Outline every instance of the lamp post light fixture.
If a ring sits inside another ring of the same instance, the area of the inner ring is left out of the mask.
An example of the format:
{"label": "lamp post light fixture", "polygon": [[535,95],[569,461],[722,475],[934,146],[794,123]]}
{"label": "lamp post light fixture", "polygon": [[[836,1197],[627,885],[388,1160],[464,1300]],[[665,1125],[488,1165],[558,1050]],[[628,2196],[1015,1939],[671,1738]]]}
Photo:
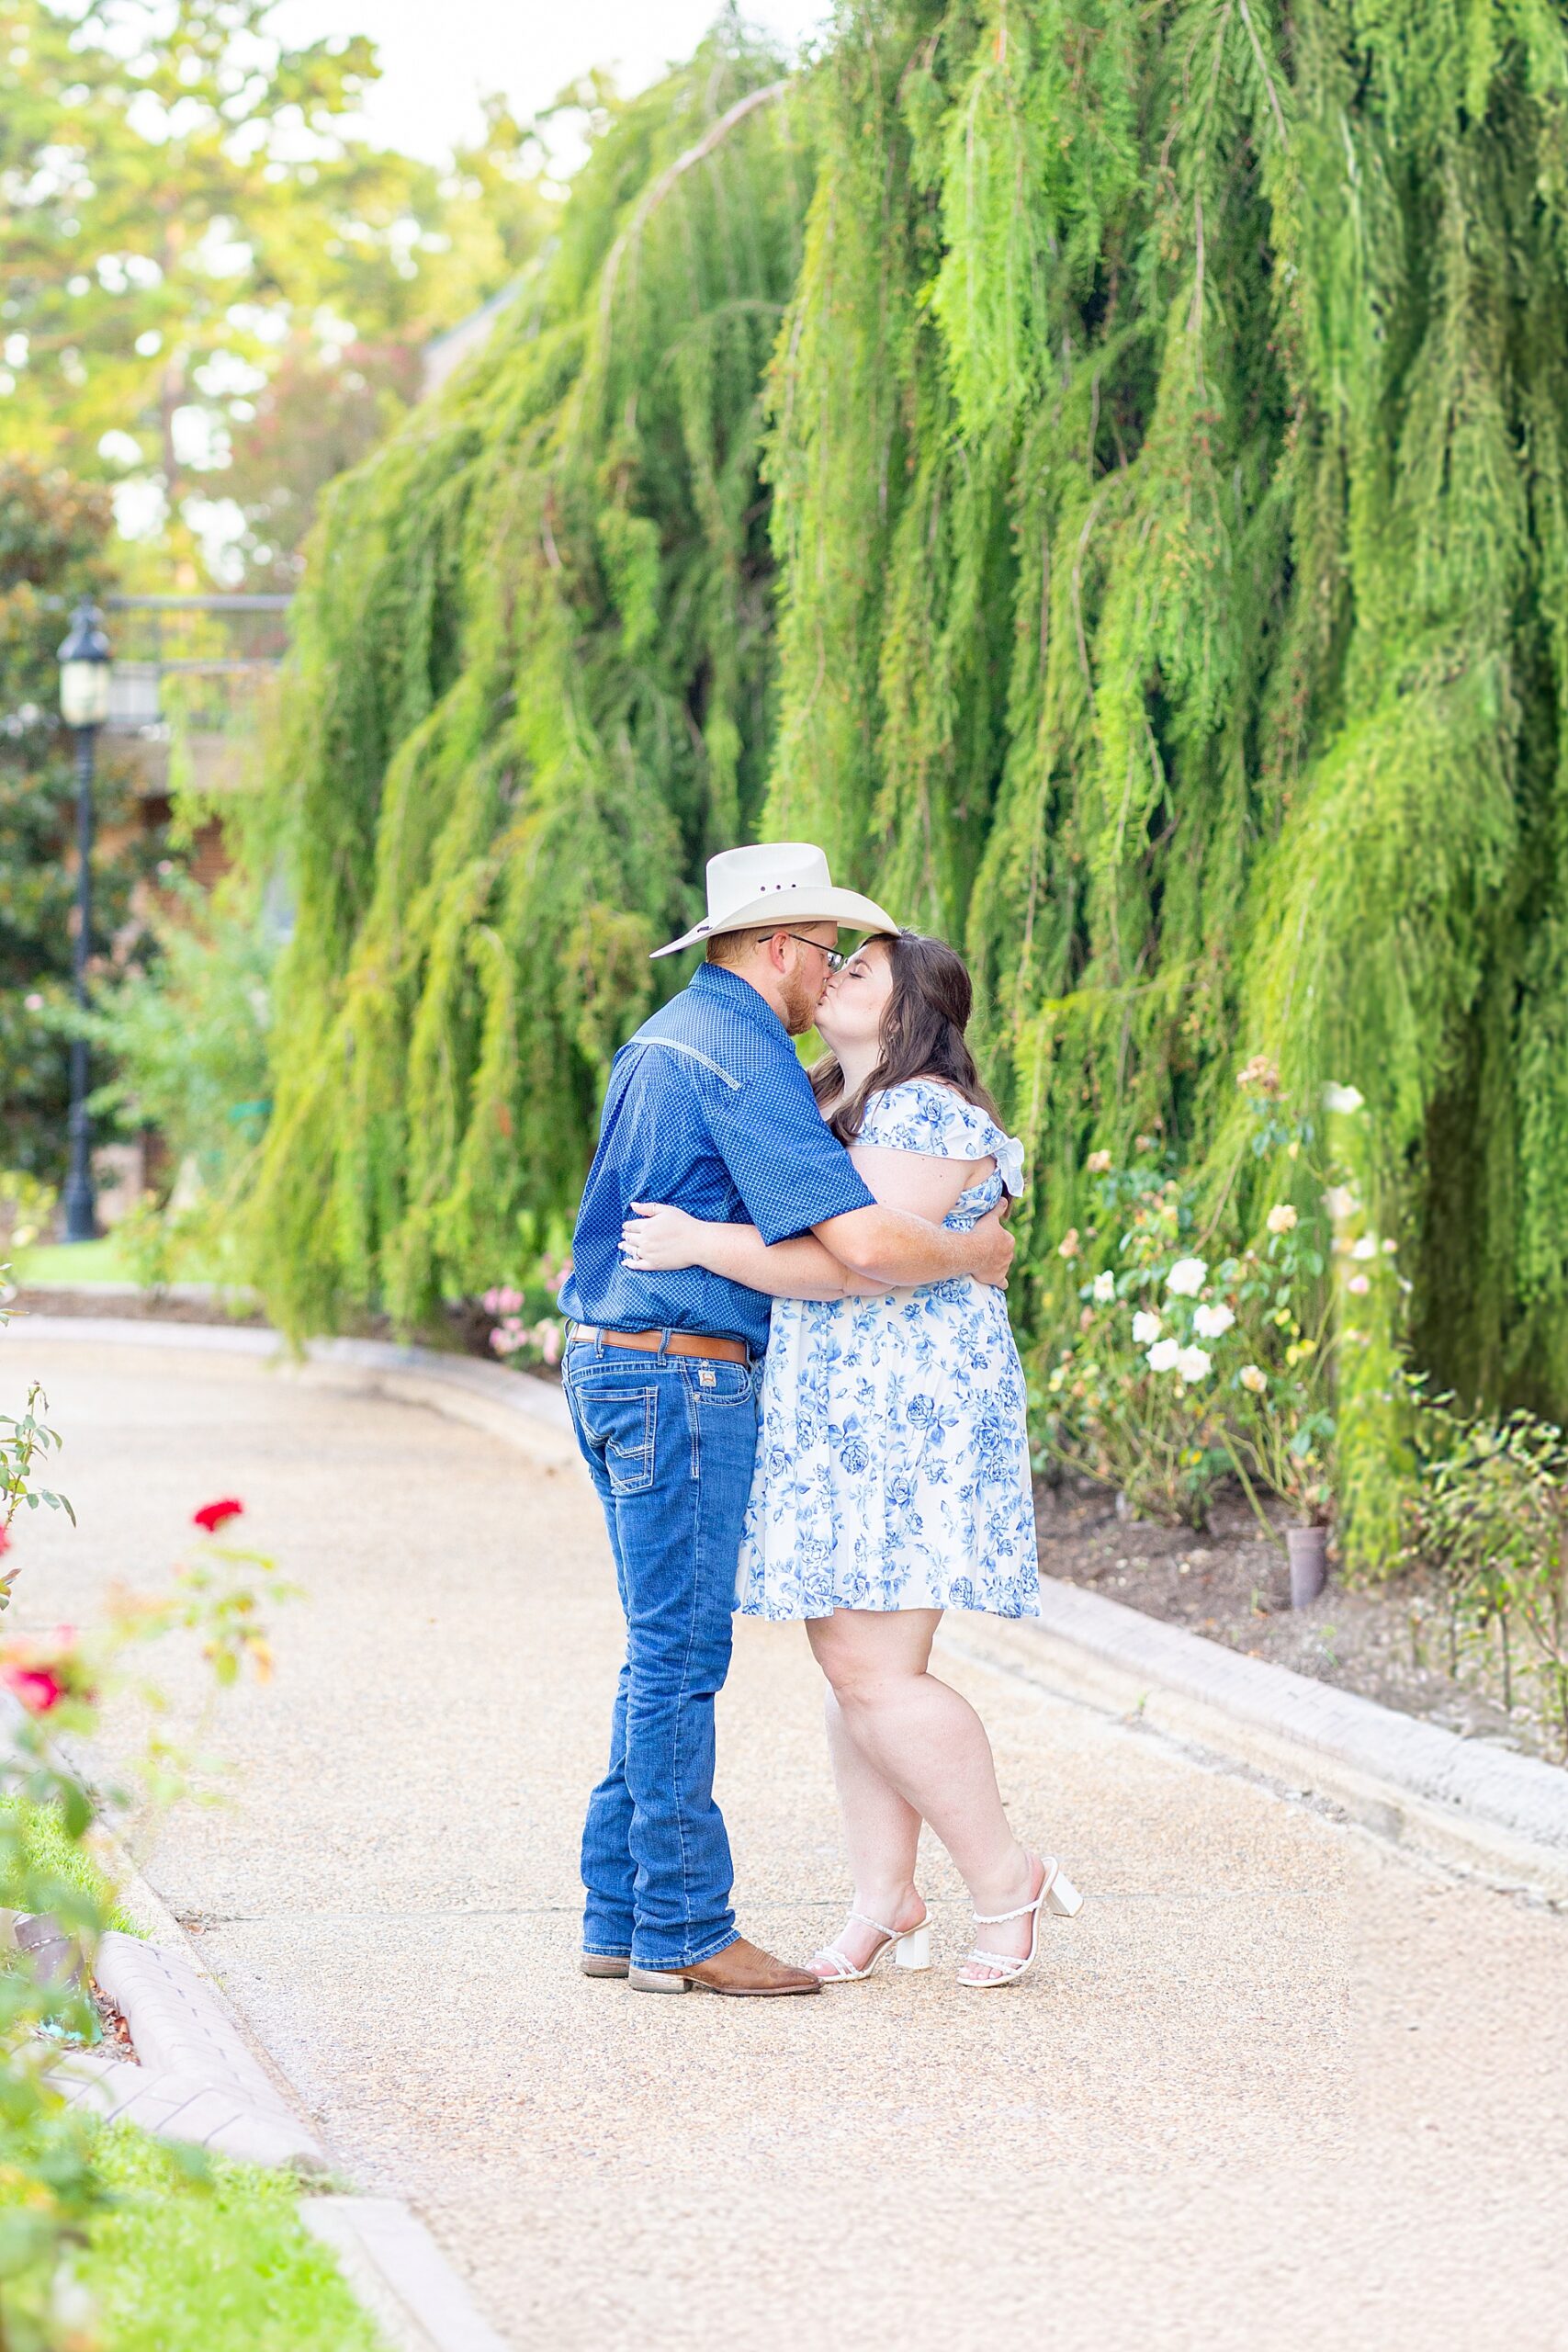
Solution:
{"label": "lamp post light fixture", "polygon": [[[73,993],[79,1012],[88,1007],[87,969],[91,948],[91,860],[94,828],[93,793],[97,731],[108,717],[111,654],[97,608],[85,596],[77,604],[67,637],[59,649],[62,716],[75,734],[77,884],[77,923],[73,947]],[[66,1240],[73,1243],[94,1239],[96,1227],[88,1109],[88,1046],[85,1035],[72,1039],[70,1068],[70,1168],[64,1193]]]}

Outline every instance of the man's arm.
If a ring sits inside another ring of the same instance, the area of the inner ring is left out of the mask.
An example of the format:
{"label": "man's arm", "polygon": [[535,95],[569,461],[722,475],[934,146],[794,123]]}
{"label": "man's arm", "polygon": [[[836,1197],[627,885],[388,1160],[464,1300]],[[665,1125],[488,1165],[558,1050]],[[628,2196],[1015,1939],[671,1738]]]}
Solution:
{"label": "man's arm", "polygon": [[750,1090],[727,1085],[708,1090],[705,1106],[710,1136],[747,1210],[765,1240],[781,1243],[798,1236],[797,1216],[835,1259],[879,1292],[955,1276],[968,1276],[1005,1288],[1014,1247],[997,1217],[987,1218],[966,1235],[947,1230],[926,1216],[882,1204],[823,1122],[800,1064],[788,1055],[761,1101]]}
{"label": "man's arm", "polygon": [[933,1225],[917,1215],[878,1204],[825,1220],[812,1230],[832,1257],[880,1291],[967,1275],[990,1286],[1006,1287],[1016,1246],[996,1211],[966,1233]]}
{"label": "man's arm", "polygon": [[988,1285],[1005,1288],[1016,1246],[994,1211],[968,1233],[952,1232],[911,1213],[874,1205],[826,1221],[815,1233],[767,1245],[754,1226],[698,1219],[669,1205],[636,1204],[624,1229],[628,1264],[660,1270],[697,1265],[771,1296],[822,1300],[885,1295],[888,1290],[955,1276],[970,1276]]}

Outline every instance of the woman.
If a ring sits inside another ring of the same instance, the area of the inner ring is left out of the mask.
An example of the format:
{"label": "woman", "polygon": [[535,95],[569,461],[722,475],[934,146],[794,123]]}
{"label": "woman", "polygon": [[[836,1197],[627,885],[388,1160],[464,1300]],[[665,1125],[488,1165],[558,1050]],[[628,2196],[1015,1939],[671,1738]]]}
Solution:
{"label": "woman", "polygon": [[[982,1990],[1016,1981],[1036,1958],[1042,1908],[1071,1917],[1082,1901],[1056,1864],[1023,1849],[1006,1822],[986,1731],[968,1702],[928,1669],[935,1633],[947,1606],[1016,1617],[1039,1612],[1023,1379],[1001,1292],[961,1279],[886,1295],[847,1273],[810,1238],[767,1246],[750,1226],[710,1224],[662,1208],[635,1227],[644,1264],[702,1266],[776,1295],[764,1374],[757,1466],[739,1565],[743,1613],[804,1621],[828,1684],[828,1731],[854,1887],[853,1908],[839,1938],[810,1962],[827,1984],[862,1980],[889,1956],[911,1968],[929,1965],[928,1915],[913,1880],[921,1820],[929,1822],[964,1877],[983,1936],[959,1969],[960,1983]],[[829,1053],[810,1074],[820,1108],[879,1202],[966,1228],[1021,1185],[1022,1148],[1003,1132],[964,1040],[973,993],[963,961],[941,941],[908,933],[869,941],[828,986],[817,1019]]]}

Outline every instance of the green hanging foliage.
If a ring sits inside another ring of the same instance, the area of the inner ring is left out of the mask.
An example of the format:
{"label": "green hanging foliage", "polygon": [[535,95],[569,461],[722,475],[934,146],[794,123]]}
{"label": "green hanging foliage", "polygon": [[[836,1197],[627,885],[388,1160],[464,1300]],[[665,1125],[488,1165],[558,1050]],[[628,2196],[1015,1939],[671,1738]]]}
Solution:
{"label": "green hanging foliage", "polygon": [[1033,1316],[1046,1326],[1077,1298],[1047,1241],[1090,1217],[1084,1158],[1159,1132],[1244,1232],[1281,1175],[1235,1167],[1238,1066],[1266,1052],[1300,1100],[1337,1080],[1364,1091],[1378,1226],[1405,1235],[1418,1352],[1462,1393],[1567,1406],[1568,1130],[1563,458],[1568,28],[1538,0],[1294,0],[867,1],[846,9],[811,101],[820,162],[801,285],[778,358],[772,472],[781,575],[781,714],[769,821],[816,821],[869,887],[963,933],[985,985],[987,1056],[1035,1152]]}
{"label": "green hanging foliage", "polygon": [[774,57],[723,26],[685,71],[622,110],[580,174],[555,246],[478,363],[333,495],[299,605],[287,734],[276,766],[275,815],[299,910],[274,1032],[276,1106],[254,1202],[254,1253],[271,1306],[291,1330],[330,1327],[349,1304],[378,1304],[412,1327],[447,1296],[506,1275],[581,1184],[609,1059],[671,977],[649,950],[692,921],[704,857],[755,827],[769,746],[771,556],[759,476],[764,368],[795,277],[809,182]]}
{"label": "green hanging foliage", "polygon": [[[967,945],[983,987],[983,1052],[1033,1152],[1026,1308],[1042,1334],[1077,1305],[1055,1241],[1093,1219],[1085,1158],[1158,1136],[1241,1238],[1289,1174],[1240,1154],[1236,1069],[1263,1053],[1299,1102],[1335,1080],[1362,1090],[1367,1213],[1401,1247],[1416,1355],[1464,1396],[1568,1408],[1568,27],[1549,0],[841,0],[831,38],[789,102],[734,112],[776,69],[724,30],[693,68],[628,110],[590,162],[531,299],[458,389],[341,488],[318,544],[299,639],[290,810],[300,879],[260,1222],[275,1302],[296,1326],[374,1296],[412,1320],[445,1288],[498,1277],[518,1220],[570,1209],[606,1057],[649,1001],[649,944],[680,923],[705,851],[759,831],[821,839],[846,876]],[[1363,1491],[1395,1442],[1381,1406],[1392,1330],[1347,1421],[1345,1489]]]}

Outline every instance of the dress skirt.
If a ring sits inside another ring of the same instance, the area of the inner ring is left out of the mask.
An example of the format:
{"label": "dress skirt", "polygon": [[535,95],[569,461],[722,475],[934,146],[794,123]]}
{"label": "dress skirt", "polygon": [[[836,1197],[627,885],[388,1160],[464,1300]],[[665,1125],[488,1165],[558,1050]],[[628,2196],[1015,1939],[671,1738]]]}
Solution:
{"label": "dress skirt", "polygon": [[1001,1291],[961,1277],[865,1300],[775,1303],[763,1376],[757,1460],[739,1558],[738,1605],[742,1614],[784,1620],[829,1616],[836,1610],[961,1609],[1015,1618],[1039,1614],[1038,1567],[1023,1375]]}

